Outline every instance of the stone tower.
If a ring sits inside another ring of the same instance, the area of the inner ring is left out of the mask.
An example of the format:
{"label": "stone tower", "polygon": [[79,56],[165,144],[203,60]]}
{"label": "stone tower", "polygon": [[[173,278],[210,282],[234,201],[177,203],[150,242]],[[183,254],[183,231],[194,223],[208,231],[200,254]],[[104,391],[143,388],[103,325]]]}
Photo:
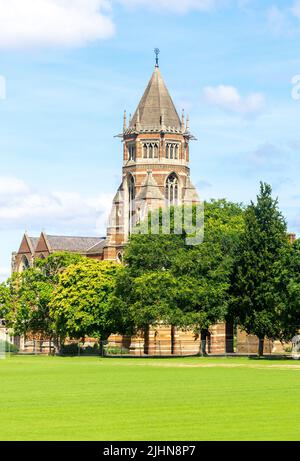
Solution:
{"label": "stone tower", "polygon": [[127,121],[126,111],[124,115],[123,126],[123,133],[119,135],[123,143],[123,159],[122,182],[113,201],[113,205],[107,232],[107,243],[104,249],[104,259],[121,260],[123,249],[135,223],[145,216],[145,212],[161,207],[191,203],[198,201],[197,193],[189,178],[189,141],[194,139],[189,129],[189,118],[185,120],[184,111],[180,118],[163,79],[159,68],[157,59],[154,71],[144,93],[132,118]]}

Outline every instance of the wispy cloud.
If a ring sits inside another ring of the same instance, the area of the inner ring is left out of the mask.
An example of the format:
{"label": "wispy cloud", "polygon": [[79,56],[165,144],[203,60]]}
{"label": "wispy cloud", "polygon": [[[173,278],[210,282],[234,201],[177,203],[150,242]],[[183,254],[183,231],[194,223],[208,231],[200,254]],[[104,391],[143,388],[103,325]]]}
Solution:
{"label": "wispy cloud", "polygon": [[300,33],[300,22],[299,24],[300,16],[300,0],[295,0],[294,3],[287,4],[283,7],[281,7],[274,5],[268,9],[267,14],[268,21],[270,29],[276,34],[279,35],[293,36]]}
{"label": "wispy cloud", "polygon": [[0,48],[16,48],[60,46],[70,47],[75,46],[81,46],[92,41],[109,38],[114,35],[114,25],[109,12],[109,8],[110,4],[105,0],[0,0]]}
{"label": "wispy cloud", "polygon": [[76,192],[69,191],[65,192],[42,192],[34,190],[22,180],[12,177],[0,177],[0,230],[21,229],[19,228],[38,230],[50,228],[61,229],[61,233],[74,232],[91,233],[104,232],[107,218],[109,213],[112,201],[112,195],[103,193],[92,197],[84,197]]}
{"label": "wispy cloud", "polygon": [[220,85],[215,87],[209,86],[205,87],[203,91],[205,99],[208,103],[228,112],[229,112],[246,116],[256,115],[262,112],[266,103],[264,95],[260,93],[251,93],[244,98],[234,86]]}
{"label": "wispy cloud", "polygon": [[259,146],[255,151],[250,154],[248,158],[250,162],[254,168],[263,168],[265,167],[269,169],[280,169],[284,166],[286,158],[286,152],[281,148],[273,144],[269,143],[264,144]]}
{"label": "wispy cloud", "polygon": [[150,0],[116,0],[121,4],[127,7],[132,8],[144,8],[161,11],[169,11],[175,13],[183,14],[192,11],[211,11],[217,8],[225,3],[224,0]]}

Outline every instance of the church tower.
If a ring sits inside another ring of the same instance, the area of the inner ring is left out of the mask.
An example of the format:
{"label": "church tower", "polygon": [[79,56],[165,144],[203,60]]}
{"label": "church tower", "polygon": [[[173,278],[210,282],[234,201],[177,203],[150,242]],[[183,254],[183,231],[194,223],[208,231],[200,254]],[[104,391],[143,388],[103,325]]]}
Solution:
{"label": "church tower", "polygon": [[190,182],[189,155],[189,146],[190,140],[195,139],[189,130],[189,118],[185,119],[184,112],[179,116],[159,69],[158,58],[159,50],[155,50],[156,54],[156,63],[152,76],[132,118],[127,119],[126,111],[124,114],[122,134],[118,135],[123,141],[123,159],[122,182],[113,201],[113,205],[107,232],[107,243],[104,249],[104,259],[121,260],[123,250],[134,225],[145,216],[145,212],[162,207],[198,202],[198,198],[195,188]]}

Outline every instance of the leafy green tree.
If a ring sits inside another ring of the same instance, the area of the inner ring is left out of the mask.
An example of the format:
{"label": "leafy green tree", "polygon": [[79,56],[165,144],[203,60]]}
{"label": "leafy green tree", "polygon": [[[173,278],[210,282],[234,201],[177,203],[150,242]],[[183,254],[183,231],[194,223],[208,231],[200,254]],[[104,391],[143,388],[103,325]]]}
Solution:
{"label": "leafy green tree", "polygon": [[270,185],[261,182],[260,193],[257,197],[257,203],[250,202],[245,214],[245,231],[240,242],[234,276],[234,293],[235,297],[232,307],[234,313],[243,329],[248,333],[258,336],[259,340],[258,354],[262,356],[265,336],[272,339],[280,337],[281,333],[280,313],[283,309],[283,302],[282,293],[278,286],[278,282],[282,268],[282,258],[288,248],[288,242],[286,230],[286,223],[278,207],[278,200],[272,198],[272,190]]}
{"label": "leafy green tree", "polygon": [[40,259],[35,262],[34,267],[28,269],[20,273],[14,273],[0,289],[0,303],[7,325],[15,335],[22,335],[26,336],[29,333],[53,340],[59,349],[59,338],[55,330],[55,325],[53,321],[50,317],[49,308],[49,304],[58,281],[59,274],[69,265],[85,259],[79,255],[61,252],[52,254],[44,259]]}
{"label": "leafy green tree", "polygon": [[8,312],[8,308],[10,296],[10,292],[7,283],[6,284],[5,282],[0,284],[0,318],[4,320]]}
{"label": "leafy green tree", "polygon": [[100,340],[106,340],[113,333],[123,332],[125,327],[124,324],[124,316],[119,304],[114,301],[114,293],[117,278],[124,269],[121,265],[112,262],[87,259],[72,265],[59,275],[59,282],[50,303],[51,309],[50,314],[55,323],[56,330],[63,337],[67,337],[80,338],[86,336],[98,338]]}
{"label": "leafy green tree", "polygon": [[35,335],[57,342],[57,338],[54,329],[53,323],[49,316],[49,304],[53,290],[53,285],[43,275],[40,271],[35,268],[30,268],[19,274],[15,273],[6,283],[6,288],[9,294],[6,298],[4,305],[5,307],[5,318],[7,327],[11,330],[14,335],[23,335],[26,337],[29,333]]}
{"label": "leafy green tree", "polygon": [[86,258],[79,254],[74,253],[62,252],[56,252],[43,259],[41,258],[36,260],[34,265],[47,279],[50,282],[54,285],[58,283],[59,279],[59,274],[69,266],[80,262]]}
{"label": "leafy green tree", "polygon": [[281,296],[281,308],[277,310],[280,321],[281,331],[281,336],[279,339],[289,342],[294,335],[299,334],[300,328],[300,240],[298,239],[287,247],[284,252],[282,259],[278,262],[279,267],[277,271],[279,274],[276,280],[277,288]]}
{"label": "leafy green tree", "polygon": [[119,297],[128,307],[137,329],[147,329],[149,325],[161,323],[183,328],[190,328],[202,333],[203,338],[206,337],[208,328],[213,324],[224,319],[227,312],[228,300],[230,296],[230,280],[234,257],[238,242],[244,226],[242,205],[221,200],[205,203],[205,227],[204,240],[202,244],[193,246],[186,245],[184,228],[181,235],[174,234],[166,235],[161,234],[153,235],[136,234],[132,236],[125,252],[125,258],[126,267],[117,284],[117,290]]}

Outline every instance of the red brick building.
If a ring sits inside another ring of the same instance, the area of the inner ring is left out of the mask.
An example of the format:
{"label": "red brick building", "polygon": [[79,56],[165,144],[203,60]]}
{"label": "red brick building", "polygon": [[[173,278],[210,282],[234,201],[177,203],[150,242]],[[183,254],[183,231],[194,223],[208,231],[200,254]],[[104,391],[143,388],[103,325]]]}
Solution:
{"label": "red brick building", "polygon": [[[157,63],[144,93],[132,118],[128,120],[124,112],[123,131],[119,136],[123,144],[123,154],[122,181],[114,198],[106,237],[85,237],[55,236],[42,232],[38,238],[24,234],[19,250],[13,254],[12,270],[19,272],[31,266],[36,258],[43,258],[56,251],[65,251],[81,254],[91,258],[121,261],[124,248],[133,227],[148,211],[172,205],[199,202],[198,195],[190,180],[189,157],[190,141],[195,139],[189,129],[189,117],[185,118],[183,112],[180,118],[162,77]],[[148,353],[181,353],[185,354],[198,353],[200,346],[200,338],[192,332],[185,332],[169,327],[163,326],[149,329],[147,333],[131,340],[129,346],[133,354]],[[231,352],[233,348],[233,331],[229,325],[221,324],[213,326],[208,334],[209,338],[208,352],[215,353]],[[121,341],[121,338],[114,337],[111,341]]]}

